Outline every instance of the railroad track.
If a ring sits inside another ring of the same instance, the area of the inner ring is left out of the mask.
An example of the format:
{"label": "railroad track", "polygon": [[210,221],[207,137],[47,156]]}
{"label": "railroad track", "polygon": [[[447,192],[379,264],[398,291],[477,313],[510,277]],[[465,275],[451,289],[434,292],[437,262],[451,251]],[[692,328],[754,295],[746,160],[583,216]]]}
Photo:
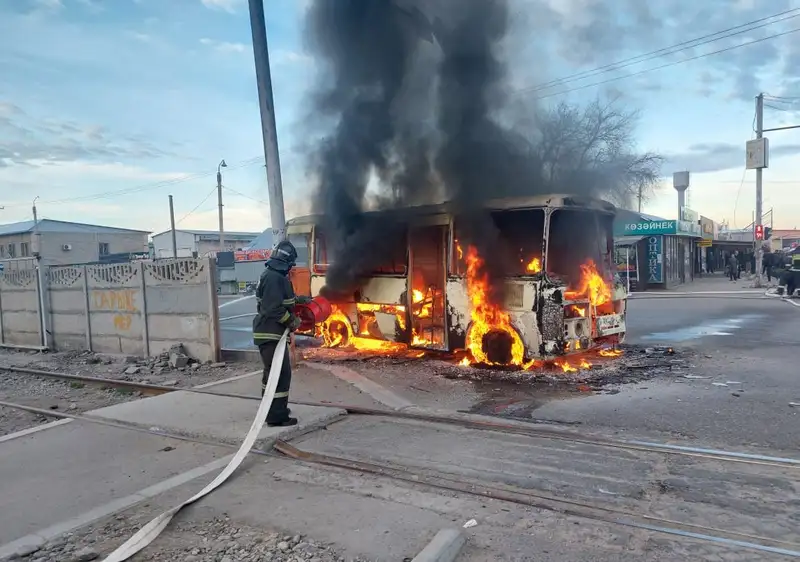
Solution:
{"label": "railroad track", "polygon": [[[582,435],[564,430],[550,430],[525,426],[524,422],[513,424],[494,421],[405,410],[374,409],[328,402],[295,401],[299,405],[339,408],[351,415],[379,417],[454,425],[469,429],[498,432],[617,449],[673,455],[754,465],[800,469],[800,459],[778,457],[734,451],[729,451],[636,440],[611,439],[593,436]],[[182,388],[129,381],[79,375],[19,367],[0,366],[0,370],[69,382],[140,391],[145,395],[152,396],[175,392],[185,392],[255,401],[260,401],[260,396],[244,394],[220,392],[196,388]],[[6,407],[14,407],[8,403]]]}
{"label": "railroad track", "polygon": [[[423,471],[387,463],[370,462],[303,450],[278,439],[269,450],[253,448],[248,453],[265,457],[287,459],[306,465],[321,466],[384,478],[411,485],[536,508],[569,516],[677,537],[689,538],[734,548],[741,548],[800,559],[800,544],[757,535],[668,519],[543,493],[517,486],[492,484],[441,472],[427,470]],[[186,436],[177,433],[84,415],[53,411],[0,400],[0,407],[9,407],[48,417],[80,421],[193,443],[223,448],[234,451],[238,446],[219,441]]]}

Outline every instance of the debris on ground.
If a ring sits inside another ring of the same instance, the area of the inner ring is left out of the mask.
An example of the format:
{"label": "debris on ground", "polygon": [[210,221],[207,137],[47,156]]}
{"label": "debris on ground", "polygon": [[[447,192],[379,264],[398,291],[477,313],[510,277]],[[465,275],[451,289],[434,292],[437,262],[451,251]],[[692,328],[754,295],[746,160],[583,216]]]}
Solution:
{"label": "debris on ground", "polygon": [[[591,366],[568,372],[552,363],[544,363],[524,371],[517,368],[489,367],[475,365],[463,366],[446,355],[429,352],[423,357],[418,356],[419,350],[412,350],[414,354],[379,355],[356,351],[324,348],[310,349],[305,352],[305,359],[316,362],[332,364],[346,362],[356,362],[374,367],[389,366],[401,364],[423,369],[428,373],[450,379],[482,381],[488,380],[528,384],[565,385],[589,385],[593,391],[609,385],[629,384],[667,376],[679,376],[687,378],[695,378],[688,373],[692,367],[689,361],[693,353],[688,349],[678,350],[671,347],[649,347],[630,345],[623,345],[618,348],[624,352],[618,357],[603,357],[589,352],[584,357]],[[567,356],[568,362],[575,362],[576,366],[580,364],[580,357]]]}
{"label": "debris on ground", "polygon": [[[343,557],[338,550],[328,545],[297,534],[293,535],[235,523],[228,518],[216,518],[200,522],[182,521],[169,526],[157,540],[132,558],[132,562],[154,561],[159,562],[265,562],[368,562],[364,559]],[[56,538],[38,549],[31,547],[19,552],[13,560],[21,562],[86,562],[102,559],[138,531],[139,526],[131,524],[126,517],[121,515],[90,529]]]}
{"label": "debris on ground", "polygon": [[[0,350],[0,371],[3,366],[15,367],[108,379],[116,379],[139,383],[185,388],[218,381],[260,369],[260,365],[244,362],[233,365],[217,362],[202,363],[190,358],[183,346],[179,344],[154,357],[142,358],[132,356],[99,354],[87,351],[41,352],[19,351],[7,349]],[[119,388],[106,388],[96,385],[42,378],[34,375],[4,371],[0,376],[0,400],[39,408],[67,412],[75,414],[141,398],[143,393],[131,389]],[[0,436],[52,421],[53,418],[7,408],[0,408]],[[172,368],[169,361],[176,355],[175,365],[186,366]]]}

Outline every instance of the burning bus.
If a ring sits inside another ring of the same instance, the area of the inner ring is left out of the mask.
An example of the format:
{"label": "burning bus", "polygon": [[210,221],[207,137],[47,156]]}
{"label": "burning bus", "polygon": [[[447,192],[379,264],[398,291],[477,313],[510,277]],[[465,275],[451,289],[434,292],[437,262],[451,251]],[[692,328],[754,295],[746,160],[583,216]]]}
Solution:
{"label": "burning bus", "polygon": [[309,249],[308,269],[294,272],[297,291],[314,296],[323,293],[333,304],[333,313],[315,330],[326,346],[390,351],[408,348],[461,354],[463,364],[527,367],[542,359],[549,359],[622,343],[626,329],[626,291],[614,274],[612,225],[616,207],[602,200],[570,195],[549,195],[484,202],[480,211],[492,224],[492,244],[473,244],[469,218],[447,204],[363,213],[371,225],[381,225],[372,241],[382,249],[369,271],[359,272],[356,288],[333,295],[327,293],[326,277],[337,260],[334,237],[322,215],[297,218],[287,223],[287,234],[306,237]]}

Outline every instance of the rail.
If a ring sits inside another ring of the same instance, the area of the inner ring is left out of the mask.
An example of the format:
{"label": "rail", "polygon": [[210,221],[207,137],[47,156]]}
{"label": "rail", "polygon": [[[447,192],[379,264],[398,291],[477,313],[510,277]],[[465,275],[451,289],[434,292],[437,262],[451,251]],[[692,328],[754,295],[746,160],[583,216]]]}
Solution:
{"label": "rail", "polygon": [[[527,489],[509,485],[496,485],[430,470],[422,471],[408,467],[385,463],[360,461],[302,450],[278,439],[270,451],[250,447],[245,453],[276,458],[283,458],[304,464],[317,465],[346,470],[361,474],[365,473],[406,483],[481,498],[516,504],[589,520],[734,547],[800,558],[800,544],[756,535],[636,513],[612,507],[540,493]],[[78,414],[72,414],[1,401],[0,406],[12,408],[48,417],[81,421],[238,451],[237,458],[245,447],[212,440],[196,438],[155,429]],[[156,536],[166,525],[178,508],[173,508],[146,526],[106,560],[124,560],[149,544],[148,538]],[[206,490],[220,484],[219,477],[183,506],[201,497]],[[144,540],[136,542],[137,536]]]}
{"label": "rail", "polygon": [[[327,402],[293,401],[293,404],[341,409],[352,415],[373,416],[454,425],[470,429],[501,432],[511,434],[619,449],[684,456],[713,460],[767,466],[800,469],[800,459],[779,457],[734,451],[729,451],[646,441],[613,439],[578,434],[562,430],[550,430],[526,426],[524,421],[514,424],[418,411],[379,409]],[[0,370],[66,381],[110,387],[138,390],[147,395],[157,395],[175,392],[185,392],[261,402],[261,397],[256,395],[220,392],[197,388],[185,388],[73,374],[11,366],[0,366]]]}

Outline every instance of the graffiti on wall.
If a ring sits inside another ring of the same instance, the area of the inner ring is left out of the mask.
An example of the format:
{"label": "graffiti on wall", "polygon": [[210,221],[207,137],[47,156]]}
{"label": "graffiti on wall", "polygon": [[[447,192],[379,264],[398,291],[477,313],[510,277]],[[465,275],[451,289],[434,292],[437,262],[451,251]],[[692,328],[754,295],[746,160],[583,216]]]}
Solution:
{"label": "graffiti on wall", "polygon": [[132,315],[139,312],[136,304],[138,289],[107,289],[105,290],[94,290],[92,293],[92,302],[94,310],[106,311],[115,313],[113,319],[114,326],[117,330],[124,331],[130,330],[132,323]]}

